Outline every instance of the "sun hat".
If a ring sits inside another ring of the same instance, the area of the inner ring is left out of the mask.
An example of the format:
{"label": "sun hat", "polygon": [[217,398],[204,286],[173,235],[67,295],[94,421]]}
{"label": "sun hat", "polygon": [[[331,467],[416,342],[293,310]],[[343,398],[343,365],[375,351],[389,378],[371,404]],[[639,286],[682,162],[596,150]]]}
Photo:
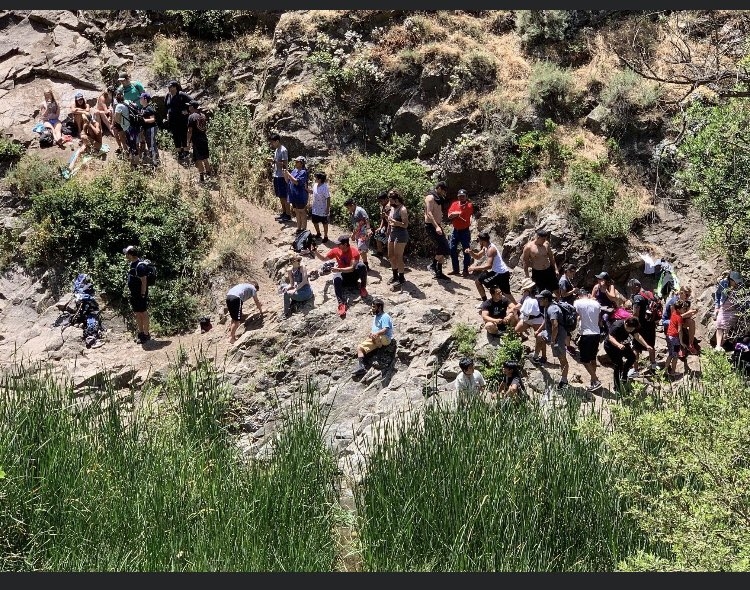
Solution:
{"label": "sun hat", "polygon": [[533,290],[536,286],[536,284],[531,278],[527,278],[522,282],[520,287],[522,291],[528,290],[529,291]]}

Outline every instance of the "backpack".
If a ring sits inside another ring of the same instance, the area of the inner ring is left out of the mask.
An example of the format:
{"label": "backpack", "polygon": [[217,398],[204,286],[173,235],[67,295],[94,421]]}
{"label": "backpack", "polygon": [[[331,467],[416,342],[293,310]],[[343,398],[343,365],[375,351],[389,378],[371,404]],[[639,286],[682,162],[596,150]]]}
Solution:
{"label": "backpack", "polygon": [[572,332],[577,326],[579,314],[573,305],[564,301],[559,301],[555,303],[560,309],[562,313],[562,321],[561,323],[568,333]]}
{"label": "backpack", "polygon": [[646,321],[661,321],[663,313],[663,304],[661,300],[655,297],[654,293],[650,291],[642,290],[640,294],[648,300],[645,316]]}
{"label": "backpack", "polygon": [[145,265],[146,269],[147,285],[150,286],[154,285],[158,274],[157,267],[148,259],[141,259],[137,266]]}
{"label": "backpack", "polygon": [[54,143],[54,137],[51,129],[45,127],[40,134],[39,139],[39,144],[40,148],[51,147]]}
{"label": "backpack", "polygon": [[310,250],[314,243],[314,239],[312,234],[309,230],[305,230],[297,236],[292,244],[292,247],[295,252],[300,252]]}
{"label": "backpack", "polygon": [[79,131],[76,123],[74,118],[70,114],[61,124],[61,133],[64,135],[68,135],[72,137],[78,137]]}

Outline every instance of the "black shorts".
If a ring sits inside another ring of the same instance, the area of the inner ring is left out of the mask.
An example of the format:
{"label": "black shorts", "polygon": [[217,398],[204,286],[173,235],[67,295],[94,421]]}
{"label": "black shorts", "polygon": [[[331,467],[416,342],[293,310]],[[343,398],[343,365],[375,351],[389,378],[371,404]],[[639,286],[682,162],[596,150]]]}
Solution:
{"label": "black shorts", "polygon": [[328,224],[328,216],[322,215],[324,216],[313,214],[311,214],[311,220],[315,223],[319,223]]}
{"label": "black shorts", "polygon": [[436,249],[435,255],[450,256],[450,246],[444,234],[438,235],[435,228],[432,224],[425,224],[425,230],[435,245]]}
{"label": "black shorts", "polygon": [[477,278],[478,281],[487,288],[495,286],[499,287],[503,293],[510,294],[510,272],[508,271],[504,273],[497,273],[491,270],[489,270],[481,273]]}
{"label": "black shorts", "polygon": [[207,160],[209,157],[209,150],[207,142],[203,142],[197,143],[193,142],[193,160],[196,161]]}
{"label": "black shorts", "polygon": [[546,269],[540,270],[531,268],[531,277],[540,292],[545,289],[554,292],[559,289],[559,281],[553,267],[551,266]]}
{"label": "black shorts", "polygon": [[231,319],[235,321],[241,321],[242,315],[242,310],[243,302],[241,298],[237,296],[233,295],[226,296],[226,303]]}
{"label": "black shorts", "polygon": [[288,183],[284,177],[273,177],[274,192],[277,198],[284,199],[286,200],[288,196]]}
{"label": "black shorts", "polygon": [[146,312],[148,308],[148,292],[145,296],[141,296],[140,293],[136,294],[131,293],[130,302],[133,312],[139,313]]}
{"label": "black shorts", "polygon": [[[654,322],[651,321],[641,322],[639,332],[646,343],[653,347],[656,342],[656,326]],[[633,347],[636,352],[641,352],[646,350],[638,341],[634,341]]]}
{"label": "black shorts", "polygon": [[594,334],[592,335],[588,334],[586,335],[581,335],[578,344],[580,358],[580,362],[585,364],[596,360],[600,341],[600,334]]}
{"label": "black shorts", "polygon": [[113,124],[114,129],[120,131],[124,131],[122,127],[119,123],[115,122]]}

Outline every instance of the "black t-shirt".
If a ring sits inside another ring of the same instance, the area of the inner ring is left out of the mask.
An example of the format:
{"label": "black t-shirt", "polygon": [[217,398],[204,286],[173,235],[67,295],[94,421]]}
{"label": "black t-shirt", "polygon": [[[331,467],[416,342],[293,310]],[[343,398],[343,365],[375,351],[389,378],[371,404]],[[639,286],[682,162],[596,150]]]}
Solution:
{"label": "black t-shirt", "polygon": [[[630,336],[638,333],[637,329],[632,332],[628,332],[625,327],[625,320],[617,320],[613,322],[609,330],[609,334],[614,337],[617,342],[621,344],[625,343],[630,337]],[[608,340],[606,340],[604,344],[608,344]]]}
{"label": "black t-shirt", "polygon": [[153,118],[154,120],[151,124],[145,121],[143,123],[143,129],[150,129],[156,126],[156,119],[155,119],[156,111],[154,105],[150,104],[144,107],[141,107],[140,111],[140,115],[145,119],[149,119]]}
{"label": "black t-shirt", "polygon": [[495,301],[491,298],[481,304],[481,311],[488,311],[490,316],[495,319],[505,318],[509,301],[503,297],[500,301]]}
{"label": "black t-shirt", "polygon": [[183,91],[179,91],[173,96],[169,92],[165,99],[165,105],[171,122],[176,119],[186,119],[187,115],[183,115],[183,111],[187,111],[188,104],[192,100],[190,96]]}
{"label": "black t-shirt", "polygon": [[188,116],[188,128],[193,130],[192,131],[191,141],[195,144],[207,144],[208,142],[206,133],[207,125],[207,120],[204,114],[199,112],[194,112]]}
{"label": "black t-shirt", "polygon": [[[128,287],[133,296],[140,296],[142,291],[141,277],[146,276],[146,265],[144,264],[138,265],[141,261],[140,259],[130,262],[128,274]],[[146,286],[146,293],[148,293],[148,286]]]}
{"label": "black t-shirt", "polygon": [[636,294],[632,296],[633,307],[639,306],[638,313],[638,318],[641,323],[643,323],[647,320],[645,318],[649,303],[649,300],[640,293],[636,293]]}

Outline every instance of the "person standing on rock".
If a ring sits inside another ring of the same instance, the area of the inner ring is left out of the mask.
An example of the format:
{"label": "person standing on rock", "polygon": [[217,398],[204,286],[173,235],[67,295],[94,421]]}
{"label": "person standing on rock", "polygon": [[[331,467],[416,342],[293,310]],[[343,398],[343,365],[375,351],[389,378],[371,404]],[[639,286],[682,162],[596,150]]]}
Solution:
{"label": "person standing on rock", "polygon": [[394,290],[399,290],[405,281],[405,273],[404,250],[409,240],[408,225],[408,212],[404,204],[403,198],[396,189],[391,189],[388,193],[390,208],[388,216],[388,257],[391,264],[393,276],[388,282]]}
{"label": "person standing on rock", "polygon": [[309,199],[308,178],[308,172],[306,168],[306,160],[303,156],[299,156],[294,159],[294,169],[290,172],[285,169],[284,176],[288,184],[289,203],[293,210],[295,215],[297,228],[295,233],[298,235],[307,229],[307,207]]}
{"label": "person standing on rock", "polygon": [[226,304],[231,320],[229,341],[231,345],[237,340],[236,333],[237,329],[242,321],[242,304],[252,298],[261,316],[263,315],[262,305],[257,295],[259,289],[259,285],[256,281],[250,283],[242,283],[234,286],[227,292],[226,299]]}
{"label": "person standing on rock", "polygon": [[268,161],[273,167],[273,181],[274,193],[280,202],[281,210],[281,214],[275,218],[280,222],[291,221],[291,207],[288,198],[288,193],[289,187],[284,173],[288,170],[289,157],[287,148],[281,144],[281,139],[279,135],[275,133],[270,136],[269,141],[271,147],[274,151],[273,156],[269,157]]}
{"label": "person standing on rock", "polygon": [[630,370],[636,362],[636,355],[632,348],[632,341],[639,342],[647,351],[650,347],[643,339],[639,333],[640,323],[637,317],[632,317],[625,320],[616,320],[610,326],[607,338],[604,342],[604,349],[613,364],[614,390],[620,390],[623,383],[628,381]]}
{"label": "person standing on rock", "polygon": [[573,304],[579,316],[579,324],[578,328],[580,337],[578,344],[580,361],[590,376],[590,385],[587,389],[590,393],[602,387],[596,371],[597,363],[597,357],[601,334],[600,327],[601,305],[584,289],[576,289],[577,298]]}
{"label": "person standing on rock", "polygon": [[558,278],[559,273],[553,251],[549,239],[550,231],[540,228],[535,231],[535,237],[524,246],[521,258],[525,276],[529,278],[529,269],[531,269],[531,278],[540,290],[548,290],[552,293],[558,289]]}
{"label": "person standing on rock", "polygon": [[[327,242],[329,239],[328,234],[330,211],[331,197],[326,172],[320,171],[314,174],[315,182],[313,183],[312,192],[313,200],[311,208],[311,217],[316,233],[316,238],[320,241]],[[324,233],[321,235],[319,224],[322,224]]]}
{"label": "person standing on rock", "polygon": [[567,378],[569,367],[566,348],[567,332],[563,324],[563,315],[559,306],[554,302],[552,291],[545,289],[537,295],[540,307],[543,308],[545,321],[536,333],[542,352],[542,357],[538,359],[531,359],[537,364],[541,364],[546,357],[546,345],[551,345],[553,355],[560,362],[561,376],[557,387],[564,387],[568,385]]}
{"label": "person standing on rock", "polygon": [[458,253],[460,244],[463,255],[463,276],[469,276],[469,266],[471,263],[471,256],[465,251],[470,248],[471,238],[470,230],[471,218],[474,212],[473,204],[469,201],[466,189],[460,189],[457,194],[458,198],[452,202],[448,210],[447,216],[453,227],[449,244],[452,268],[450,275],[459,275],[459,262]]}
{"label": "person standing on rock", "polygon": [[558,283],[558,299],[573,305],[577,298],[576,294],[577,290],[573,284],[577,268],[569,263],[565,263],[562,268]]}
{"label": "person standing on rock", "polygon": [[350,225],[352,228],[351,238],[354,242],[362,257],[362,261],[369,270],[369,266],[367,258],[367,253],[369,249],[369,241],[372,234],[369,217],[366,211],[363,207],[357,205],[352,198],[348,198],[344,203],[350,215]]}
{"label": "person standing on rock", "polygon": [[434,189],[425,196],[424,203],[425,203],[424,212],[425,231],[432,241],[435,248],[435,253],[432,262],[428,265],[427,269],[431,271],[435,279],[440,280],[451,280],[448,276],[443,273],[442,266],[446,256],[450,256],[450,247],[446,238],[442,227],[443,215],[443,207],[447,194],[447,183],[443,181],[437,183]]}
{"label": "person standing on rock", "polygon": [[[650,369],[654,370],[658,369],[654,347],[656,343],[656,328],[657,322],[661,322],[661,312],[655,318],[649,308],[649,304],[655,297],[654,293],[643,289],[639,280],[635,279],[629,279],[627,286],[633,305],[633,316],[638,318],[640,324],[640,328],[639,332],[643,340],[650,346],[649,355]],[[644,349],[637,341],[634,349],[636,353],[641,353]],[[636,367],[632,376],[638,376],[636,359]]]}
{"label": "person standing on rock", "polygon": [[360,297],[363,299],[369,296],[366,288],[367,280],[367,269],[360,259],[360,254],[357,248],[349,245],[350,236],[342,234],[335,243],[337,247],[331,249],[324,255],[320,254],[314,246],[313,254],[319,259],[325,262],[336,259],[336,266],[332,269],[334,290],[338,303],[338,313],[341,318],[345,319],[348,306],[344,291],[344,285],[359,286]]}
{"label": "person standing on rock", "polygon": [[158,129],[156,121],[156,111],[149,93],[143,92],[139,98],[140,110],[140,114],[143,120],[143,132],[147,150],[149,153],[151,164],[154,168],[159,166],[160,160],[157,142],[157,135]]}
{"label": "person standing on rock", "polygon": [[717,287],[714,295],[714,317],[716,324],[716,340],[715,351],[724,352],[724,341],[727,332],[731,332],[736,326],[739,320],[739,314],[741,308],[737,298],[737,290],[741,288],[744,284],[744,280],[741,274],[736,271],[731,271],[722,279],[717,283]]}
{"label": "person standing on rock", "polygon": [[207,120],[205,114],[199,111],[200,102],[193,100],[188,105],[189,109],[187,139],[187,148],[192,147],[194,163],[199,172],[199,178],[200,182],[204,182],[207,174],[212,174],[212,169],[209,160],[209,147],[207,135]]}
{"label": "person standing on rock", "polygon": [[122,92],[125,99],[135,104],[138,104],[139,98],[145,91],[144,85],[137,81],[131,81],[130,76],[127,72],[120,72],[118,76],[118,80],[120,83],[117,90]]}
{"label": "person standing on rock", "polygon": [[128,107],[124,100],[124,96],[122,91],[115,91],[115,96],[113,104],[113,124],[114,134],[118,147],[115,153],[123,156],[132,157],[128,140],[128,133],[130,126],[130,117]]}
{"label": "person standing on rock", "polygon": [[389,224],[388,223],[388,219],[390,211],[390,207],[388,193],[384,191],[377,196],[377,200],[379,205],[381,222],[379,226],[374,232],[373,236],[375,239],[376,250],[375,255],[382,259],[383,255],[387,256],[387,240]]}
{"label": "person standing on rock", "polygon": [[469,273],[479,273],[474,281],[482,302],[487,301],[485,287],[490,288],[497,286],[514,305],[516,301],[511,293],[510,286],[510,270],[504,262],[497,246],[490,239],[489,232],[480,232],[477,237],[481,248],[476,252],[467,247],[465,253],[475,259],[484,259],[483,263],[473,263],[468,267]]}
{"label": "person standing on rock", "polygon": [[192,99],[188,94],[182,91],[182,87],[177,80],[171,80],[168,85],[168,91],[165,97],[166,115],[166,123],[172,135],[175,148],[178,154],[178,161],[183,162],[188,155],[187,145],[188,111],[188,106]]}
{"label": "person standing on rock", "polygon": [[357,348],[357,364],[355,368],[352,372],[352,376],[362,376],[366,371],[364,364],[364,357],[368,354],[380,348],[390,345],[393,337],[393,324],[391,316],[384,312],[384,303],[382,299],[377,298],[372,301],[371,312],[374,315],[371,327],[371,332],[368,338],[360,343]]}
{"label": "person standing on rock", "polygon": [[127,284],[128,289],[130,292],[130,303],[133,311],[138,332],[136,339],[136,343],[143,344],[151,339],[150,332],[150,323],[148,309],[148,282],[146,265],[141,263],[140,252],[136,247],[131,245],[126,247],[123,252],[129,265]]}

